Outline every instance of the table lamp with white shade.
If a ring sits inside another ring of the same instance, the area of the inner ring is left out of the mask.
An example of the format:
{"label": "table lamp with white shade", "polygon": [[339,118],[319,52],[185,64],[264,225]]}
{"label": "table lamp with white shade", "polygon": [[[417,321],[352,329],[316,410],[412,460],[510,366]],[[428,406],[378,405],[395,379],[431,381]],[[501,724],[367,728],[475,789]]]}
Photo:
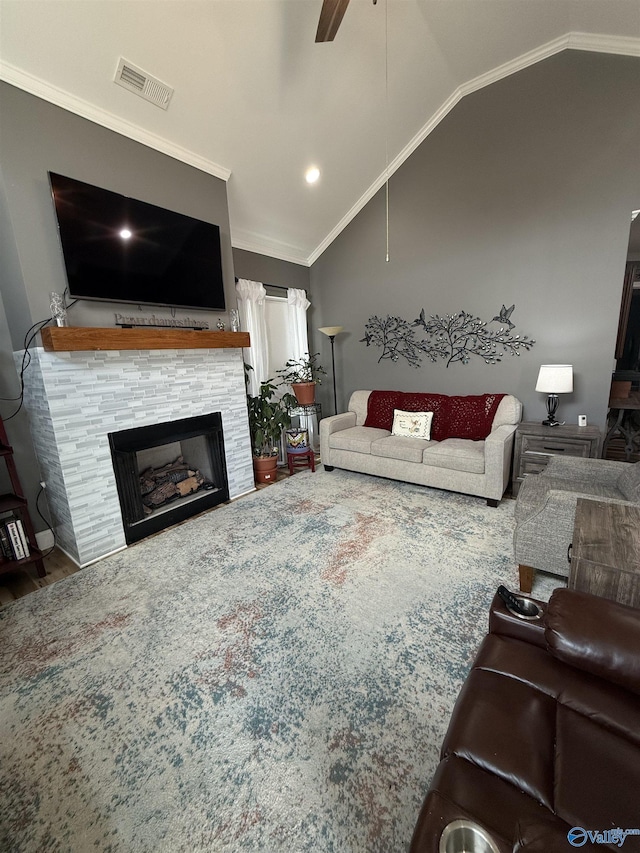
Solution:
{"label": "table lamp with white shade", "polygon": [[573,370],[571,364],[547,364],[540,367],[535,390],[548,394],[547,401],[547,418],[542,423],[551,427],[561,425],[561,422],[557,421],[555,416],[558,408],[559,399],[558,395],[564,393],[571,393],[573,389]]}

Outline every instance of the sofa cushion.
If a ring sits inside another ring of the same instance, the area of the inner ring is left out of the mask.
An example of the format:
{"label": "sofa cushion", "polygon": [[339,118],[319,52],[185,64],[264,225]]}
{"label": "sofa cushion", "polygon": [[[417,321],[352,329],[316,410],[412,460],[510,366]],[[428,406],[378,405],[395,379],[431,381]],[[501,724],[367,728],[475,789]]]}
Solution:
{"label": "sofa cushion", "polygon": [[629,464],[617,480],[617,487],[627,500],[640,503],[640,461],[633,464]]}
{"label": "sofa cushion", "polygon": [[429,442],[433,412],[407,412],[395,409],[392,430],[392,435],[412,438],[423,439]]}
{"label": "sofa cushion", "polygon": [[402,408],[399,402],[401,396],[400,392],[392,391],[371,391],[368,398],[367,409],[367,415],[364,426],[387,430],[391,433],[394,413],[395,408]]}
{"label": "sofa cushion", "polygon": [[348,410],[356,415],[356,426],[364,426],[367,418],[368,404],[369,397],[372,392],[368,390],[357,390],[352,393],[349,402]]}
{"label": "sofa cushion", "polygon": [[331,434],[329,438],[329,446],[333,449],[352,451],[367,454],[371,453],[371,446],[373,442],[390,435],[390,431],[387,430],[355,426]]}
{"label": "sofa cushion", "polygon": [[492,431],[503,425],[510,425],[517,424],[521,421],[522,413],[522,404],[518,399],[511,395],[504,395],[497,408],[492,425]]}
{"label": "sofa cushion", "polygon": [[[501,851],[505,850],[514,853],[514,842],[517,838],[519,826],[545,823],[549,826],[556,824],[557,832],[553,837],[565,842],[567,853],[573,849],[567,844],[566,833],[571,827],[518,788],[510,780],[506,781],[466,760],[453,755],[441,761],[432,780],[430,792],[426,800],[414,833],[409,853],[437,853],[440,836],[445,825],[453,820],[466,818],[483,826],[494,839]],[[541,852],[566,851],[564,846],[551,844],[546,847],[539,848]]]}
{"label": "sofa cushion", "polygon": [[[582,825],[587,816],[591,827],[609,827],[638,828],[638,791],[640,787],[640,770],[637,752],[626,739],[611,732],[597,720],[574,711],[560,704],[557,712],[555,758],[555,811],[574,825]],[[627,841],[625,848],[630,851],[639,849]]]}
{"label": "sofa cushion", "polygon": [[545,637],[550,653],[571,666],[621,685],[636,693],[640,692],[640,611],[636,608],[574,590],[556,589],[551,596],[545,616]]}
{"label": "sofa cushion", "polygon": [[470,441],[465,439],[452,438],[429,445],[425,450],[423,456],[423,463],[462,472],[482,474],[485,470],[484,441]]}
{"label": "sofa cushion", "polygon": [[505,675],[473,668],[466,680],[458,698],[442,748],[442,756],[456,755],[514,785],[548,807],[553,809],[554,789],[554,759],[556,712],[556,700],[532,686]]}
{"label": "sofa cushion", "polygon": [[371,454],[377,456],[391,458],[419,464],[422,462],[424,450],[432,444],[426,440],[401,436],[391,436],[379,439],[371,444]]}
{"label": "sofa cushion", "polygon": [[483,642],[474,663],[475,668],[499,673],[530,685],[586,717],[591,718],[617,735],[630,741],[636,749],[640,749],[640,705],[635,694],[603,678],[597,678],[588,672],[564,663],[541,647],[532,645],[527,641],[496,635],[488,635]]}

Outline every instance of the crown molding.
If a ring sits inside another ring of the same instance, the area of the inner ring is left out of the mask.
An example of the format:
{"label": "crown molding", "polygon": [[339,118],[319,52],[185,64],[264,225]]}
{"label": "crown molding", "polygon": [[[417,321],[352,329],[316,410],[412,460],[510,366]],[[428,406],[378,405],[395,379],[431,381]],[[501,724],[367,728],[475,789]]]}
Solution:
{"label": "crown molding", "polygon": [[0,79],[44,100],[157,151],[223,180],[228,181],[231,174],[230,170],[203,157],[198,154],[146,130],[107,111],[102,109],[8,63],[0,61]]}
{"label": "crown molding", "polygon": [[607,36],[588,33],[572,32],[545,44],[460,85],[379,176],[310,255],[307,262],[310,267],[326,249],[374,196],[376,192],[384,186],[387,180],[408,158],[463,97],[563,51],[569,49],[632,56],[640,56],[640,38]]}
{"label": "crown molding", "polygon": [[273,241],[266,240],[256,235],[252,235],[232,229],[231,240],[233,248],[247,251],[304,266],[310,266],[309,260],[303,252],[295,247]]}
{"label": "crown molding", "polygon": [[[232,231],[232,247],[310,267],[435,128],[463,97],[563,51],[569,49],[640,57],[640,37],[611,36],[579,32],[570,32],[460,85],[433,115],[346,213],[308,257],[298,248],[265,239],[257,235]],[[225,181],[229,181],[231,170],[112,114],[8,63],[0,61],[0,79],[66,110]]]}

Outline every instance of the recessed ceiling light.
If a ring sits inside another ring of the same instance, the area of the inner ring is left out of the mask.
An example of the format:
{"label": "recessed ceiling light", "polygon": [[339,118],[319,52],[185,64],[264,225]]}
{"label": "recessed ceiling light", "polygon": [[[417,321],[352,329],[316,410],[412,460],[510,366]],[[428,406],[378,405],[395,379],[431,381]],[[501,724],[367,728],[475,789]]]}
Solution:
{"label": "recessed ceiling light", "polygon": [[119,233],[120,237],[124,240],[128,240],[132,237],[132,233],[130,229],[126,228],[122,228]]}
{"label": "recessed ceiling light", "polygon": [[307,182],[311,184],[317,182],[320,176],[320,171],[317,167],[313,166],[306,171],[305,176]]}

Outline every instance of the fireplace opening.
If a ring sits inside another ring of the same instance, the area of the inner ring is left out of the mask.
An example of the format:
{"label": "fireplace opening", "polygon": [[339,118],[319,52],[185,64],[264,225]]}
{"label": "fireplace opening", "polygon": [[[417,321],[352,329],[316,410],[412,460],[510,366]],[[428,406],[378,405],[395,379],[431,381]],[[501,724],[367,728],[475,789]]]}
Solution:
{"label": "fireplace opening", "polygon": [[229,499],[221,413],[217,413],[115,432],[108,434],[122,515],[126,542],[130,544]]}

